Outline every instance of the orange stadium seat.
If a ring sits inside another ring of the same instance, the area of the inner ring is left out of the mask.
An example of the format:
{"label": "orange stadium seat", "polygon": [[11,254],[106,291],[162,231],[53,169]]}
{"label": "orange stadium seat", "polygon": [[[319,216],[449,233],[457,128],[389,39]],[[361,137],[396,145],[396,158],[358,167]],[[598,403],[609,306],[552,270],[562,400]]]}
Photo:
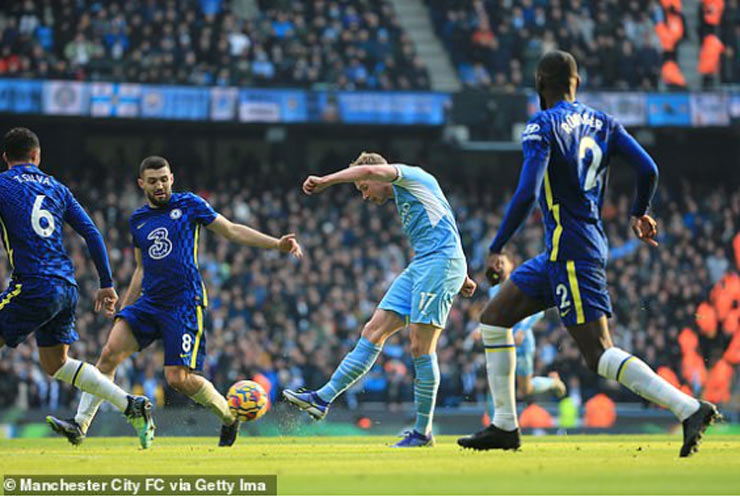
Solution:
{"label": "orange stadium seat", "polygon": [[549,428],[555,425],[553,418],[546,410],[537,404],[533,403],[523,410],[520,415],[519,422],[520,426],[524,428]]}
{"label": "orange stadium seat", "polygon": [[601,393],[596,395],[587,401],[585,405],[584,425],[588,427],[599,428],[607,428],[613,426],[617,418],[615,403],[606,395]]}

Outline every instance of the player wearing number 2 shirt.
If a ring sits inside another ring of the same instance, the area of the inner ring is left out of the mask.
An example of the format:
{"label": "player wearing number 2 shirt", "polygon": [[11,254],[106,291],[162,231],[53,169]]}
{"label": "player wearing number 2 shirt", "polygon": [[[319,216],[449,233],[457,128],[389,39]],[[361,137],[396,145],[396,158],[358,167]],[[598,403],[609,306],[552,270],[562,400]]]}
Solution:
{"label": "player wearing number 2 shirt", "polygon": [[525,129],[522,138],[524,161],[518,187],[490,249],[487,274],[494,284],[501,278],[505,245],[526,218],[537,200],[544,215],[546,251],[517,268],[481,314],[481,331],[484,341],[489,382],[495,406],[492,426],[457,442],[462,446],[477,449],[517,449],[520,443],[514,398],[514,344],[511,327],[528,316],[550,307],[557,307],[562,321],[577,344],[589,368],[603,377],[617,381],[644,398],[670,409],[683,424],[685,441],[679,454],[684,457],[696,452],[703,430],[719,416],[714,406],[686,395],[661,378],[643,361],[612,344],[607,322],[612,310],[606,283],[607,242],[600,216],[610,158],[620,155],[636,172],[637,193],[631,212],[631,224],[635,235],[648,245],[656,246],[657,224],[647,212],[657,184],[658,170],[654,162],[641,146],[611,116],[576,101],[576,91],[580,82],[574,57],[567,52],[553,51],[544,55],[538,64],[536,82],[542,110],[534,116]]}
{"label": "player wearing number 2 shirt", "polygon": [[[147,204],[135,211],[130,220],[136,263],[136,268],[116,321],[97,365],[103,373],[113,376],[117,366],[130,355],[149,346],[154,340],[162,339],[165,351],[165,377],[170,386],[214,412],[223,423],[219,445],[231,446],[237,437],[239,423],[232,414],[225,399],[205,377],[193,373],[202,369],[205,352],[204,312],[208,303],[207,294],[198,269],[198,238],[203,226],[230,240],[243,245],[288,252],[298,258],[303,255],[293,233],[276,239],[245,226],[233,223],[219,214],[203,199],[193,193],[172,193],[173,177],[168,161],[161,157],[151,155],[140,164],[138,183],[147,198]],[[75,418],[65,422],[80,434],[85,433],[100,404],[99,398],[83,395]]]}

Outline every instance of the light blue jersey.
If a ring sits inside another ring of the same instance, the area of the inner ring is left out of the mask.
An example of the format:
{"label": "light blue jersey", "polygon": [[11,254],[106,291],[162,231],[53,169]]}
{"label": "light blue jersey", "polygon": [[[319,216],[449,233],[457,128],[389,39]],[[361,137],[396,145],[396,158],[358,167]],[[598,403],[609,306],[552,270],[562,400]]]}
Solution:
{"label": "light blue jersey", "polygon": [[402,222],[404,231],[410,240],[416,259],[428,256],[432,254],[449,259],[465,258],[459,233],[452,210],[436,178],[421,168],[400,164],[393,164],[399,175],[393,183],[396,205]]}
{"label": "light blue jersey", "polygon": [[429,324],[444,329],[452,305],[464,282],[467,274],[466,262],[453,212],[438,183],[434,177],[420,168],[395,163],[398,176],[393,183],[396,205],[406,234],[409,238],[415,254],[410,264],[394,281],[377,308],[392,311],[406,319],[408,323]]}
{"label": "light blue jersey", "polygon": [[[521,331],[525,334],[524,340],[516,349],[516,376],[529,376],[533,374],[534,370],[534,357],[536,349],[535,339],[532,330],[536,323],[544,318],[545,312],[541,311],[526,318],[515,324],[512,330],[514,334]],[[493,298],[499,291],[502,285],[497,285],[489,289],[489,298]]]}

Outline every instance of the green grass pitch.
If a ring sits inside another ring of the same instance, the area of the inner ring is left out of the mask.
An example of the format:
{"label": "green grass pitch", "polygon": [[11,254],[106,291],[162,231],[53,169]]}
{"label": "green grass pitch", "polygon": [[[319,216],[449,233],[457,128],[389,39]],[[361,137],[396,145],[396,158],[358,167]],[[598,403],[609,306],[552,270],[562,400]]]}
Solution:
{"label": "green grass pitch", "polygon": [[391,449],[387,445],[397,440],[389,437],[241,437],[234,448],[218,448],[216,438],[158,438],[152,450],[139,451],[134,438],[92,438],[76,449],[61,439],[24,439],[0,440],[0,455],[4,474],[226,474],[278,474],[278,494],[657,494],[736,494],[740,492],[740,435],[707,435],[699,453],[688,459],[678,459],[679,435],[524,437],[523,450],[516,452],[473,452],[459,449],[451,436],[438,437],[436,447],[429,449]]}

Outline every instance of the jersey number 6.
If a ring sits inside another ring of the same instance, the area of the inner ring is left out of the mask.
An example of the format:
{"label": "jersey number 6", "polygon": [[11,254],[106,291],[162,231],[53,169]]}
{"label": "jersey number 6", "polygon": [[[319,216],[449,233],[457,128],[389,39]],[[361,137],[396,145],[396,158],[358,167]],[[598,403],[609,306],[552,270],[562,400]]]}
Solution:
{"label": "jersey number 6", "polygon": [[[47,210],[41,208],[43,201],[46,197],[45,195],[37,195],[32,209],[31,220],[32,227],[35,233],[41,237],[46,238],[50,237],[53,233],[55,228],[54,216]],[[42,226],[41,221],[42,219],[46,220],[46,227]]]}

